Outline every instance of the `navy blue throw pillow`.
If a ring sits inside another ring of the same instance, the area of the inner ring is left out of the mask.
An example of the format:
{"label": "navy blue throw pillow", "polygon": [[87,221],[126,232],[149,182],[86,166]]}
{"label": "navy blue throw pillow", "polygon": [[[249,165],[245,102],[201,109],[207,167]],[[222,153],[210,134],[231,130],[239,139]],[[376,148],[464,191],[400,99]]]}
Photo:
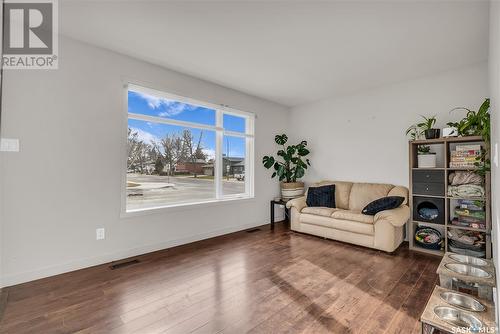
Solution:
{"label": "navy blue throw pillow", "polygon": [[388,197],[383,197],[372,202],[365,206],[365,207],[362,211],[363,214],[370,215],[374,215],[381,211],[393,209],[397,208],[404,202],[405,198],[400,196],[386,196]]}
{"label": "navy blue throw pillow", "polygon": [[324,185],[326,186],[309,187],[306,201],[307,206],[312,207],[326,207],[335,208],[335,185]]}

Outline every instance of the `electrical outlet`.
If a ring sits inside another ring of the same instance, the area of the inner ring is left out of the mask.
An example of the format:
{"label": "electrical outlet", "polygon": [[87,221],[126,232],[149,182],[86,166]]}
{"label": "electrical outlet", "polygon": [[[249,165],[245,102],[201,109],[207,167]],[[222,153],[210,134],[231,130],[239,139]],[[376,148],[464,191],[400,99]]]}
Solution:
{"label": "electrical outlet", "polygon": [[97,228],[96,231],[96,240],[101,240],[105,239],[105,229],[103,228]]}

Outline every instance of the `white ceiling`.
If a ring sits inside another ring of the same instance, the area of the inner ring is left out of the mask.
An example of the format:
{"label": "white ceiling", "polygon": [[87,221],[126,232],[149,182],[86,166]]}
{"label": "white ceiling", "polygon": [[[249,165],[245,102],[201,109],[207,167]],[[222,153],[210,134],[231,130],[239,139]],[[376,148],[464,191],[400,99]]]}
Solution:
{"label": "white ceiling", "polygon": [[347,94],[373,87],[423,76],[487,60],[488,22],[488,1],[384,1],[317,2],[307,1],[252,2],[234,1],[211,2],[133,1],[60,1],[60,32],[74,38],[207,80],[288,106],[294,106],[327,97]]}

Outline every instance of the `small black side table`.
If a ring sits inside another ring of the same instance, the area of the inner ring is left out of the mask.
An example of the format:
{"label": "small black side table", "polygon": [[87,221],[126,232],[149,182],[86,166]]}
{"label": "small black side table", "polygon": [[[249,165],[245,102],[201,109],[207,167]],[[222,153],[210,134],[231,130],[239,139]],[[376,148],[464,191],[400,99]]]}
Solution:
{"label": "small black side table", "polygon": [[281,205],[285,206],[285,221],[288,223],[290,222],[289,211],[289,210],[286,206],[287,201],[281,199],[279,200],[271,200],[270,203],[270,214],[271,230],[275,230],[274,229],[275,220],[274,222],[275,213],[275,205]]}

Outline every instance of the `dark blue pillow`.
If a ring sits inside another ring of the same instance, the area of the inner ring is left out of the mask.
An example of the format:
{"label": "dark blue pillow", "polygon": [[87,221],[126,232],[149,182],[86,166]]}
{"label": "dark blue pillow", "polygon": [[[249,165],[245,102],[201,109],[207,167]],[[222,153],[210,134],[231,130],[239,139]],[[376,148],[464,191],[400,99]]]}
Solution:
{"label": "dark blue pillow", "polygon": [[373,201],[367,205],[363,208],[362,213],[368,215],[374,215],[381,211],[393,209],[397,208],[404,202],[405,198],[400,196],[387,196]]}
{"label": "dark blue pillow", "polygon": [[335,185],[324,185],[326,186],[313,187],[309,187],[306,202],[307,206],[312,207],[326,207],[335,208]]}

